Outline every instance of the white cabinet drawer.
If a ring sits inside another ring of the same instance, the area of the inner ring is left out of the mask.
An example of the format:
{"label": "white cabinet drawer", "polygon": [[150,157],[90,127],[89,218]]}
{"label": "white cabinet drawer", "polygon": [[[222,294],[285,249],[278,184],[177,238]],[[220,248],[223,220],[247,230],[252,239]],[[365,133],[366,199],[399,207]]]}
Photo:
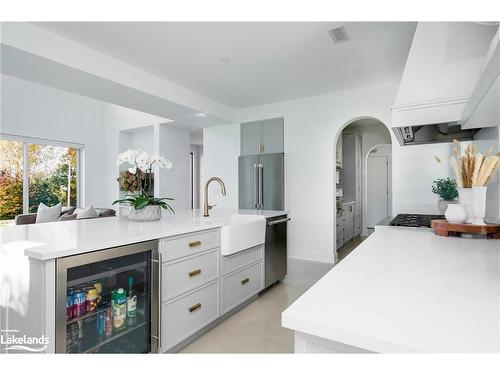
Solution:
{"label": "white cabinet drawer", "polygon": [[248,298],[258,293],[262,288],[262,267],[263,263],[259,261],[259,263],[244,269],[229,276],[224,277],[222,290],[223,296],[223,312],[225,313]]}
{"label": "white cabinet drawer", "polygon": [[253,248],[248,249],[229,256],[224,256],[222,259],[222,274],[226,275],[238,269],[263,259],[264,246],[260,245]]}
{"label": "white cabinet drawer", "polygon": [[177,295],[181,294],[219,277],[219,251],[216,249],[190,258],[171,261],[162,265],[162,302]]}
{"label": "white cabinet drawer", "polygon": [[173,237],[163,238],[159,241],[159,250],[161,253],[164,261],[175,259],[182,257],[191,255],[219,247],[219,229],[215,229],[213,230],[196,232]]}
{"label": "white cabinet drawer", "polygon": [[161,316],[162,316],[161,328],[162,336],[161,340],[162,350],[164,351],[169,349],[216,319],[219,314],[219,282],[214,282],[183,297],[172,302],[162,304]]}

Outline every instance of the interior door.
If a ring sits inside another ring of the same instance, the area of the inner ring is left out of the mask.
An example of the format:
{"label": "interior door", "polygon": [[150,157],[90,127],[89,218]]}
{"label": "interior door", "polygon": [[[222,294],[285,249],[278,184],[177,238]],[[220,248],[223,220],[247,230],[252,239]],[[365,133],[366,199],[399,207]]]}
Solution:
{"label": "interior door", "polygon": [[262,188],[261,186],[262,196],[260,199],[263,206],[260,208],[267,210],[284,210],[284,155],[281,153],[276,153],[274,154],[264,154],[260,155],[260,163],[262,166],[261,179]]}
{"label": "interior door", "polygon": [[389,215],[388,208],[388,156],[369,156],[367,162],[367,215],[366,222],[367,228],[374,228],[374,225]]}
{"label": "interior door", "polygon": [[259,161],[258,155],[248,155],[244,156],[239,156],[239,209],[255,209],[257,204],[258,197],[257,196],[257,168]]}

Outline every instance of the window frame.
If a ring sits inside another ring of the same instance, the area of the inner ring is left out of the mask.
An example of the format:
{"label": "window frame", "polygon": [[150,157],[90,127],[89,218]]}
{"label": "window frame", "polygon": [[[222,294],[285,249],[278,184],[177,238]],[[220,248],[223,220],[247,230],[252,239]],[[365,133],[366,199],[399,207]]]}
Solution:
{"label": "window frame", "polygon": [[23,144],[23,214],[29,214],[29,149],[28,145],[33,144],[49,146],[71,148],[76,149],[76,206],[80,208],[82,201],[82,170],[81,166],[82,160],[82,155],[84,151],[85,145],[78,143],[63,141],[31,137],[27,136],[21,136],[5,133],[0,133],[0,139],[8,141],[18,142]]}

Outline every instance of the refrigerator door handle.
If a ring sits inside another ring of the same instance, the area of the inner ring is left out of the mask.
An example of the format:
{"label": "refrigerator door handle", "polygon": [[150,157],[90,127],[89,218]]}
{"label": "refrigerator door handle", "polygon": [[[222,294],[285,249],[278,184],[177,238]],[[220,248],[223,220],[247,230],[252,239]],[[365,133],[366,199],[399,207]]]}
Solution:
{"label": "refrigerator door handle", "polygon": [[258,182],[259,180],[258,186],[259,190],[258,194],[259,198],[258,207],[260,209],[264,208],[263,201],[263,165],[259,163],[258,168]]}
{"label": "refrigerator door handle", "polygon": [[258,208],[258,204],[259,200],[258,193],[259,189],[258,186],[259,182],[258,171],[258,165],[256,164],[254,164],[253,169],[254,167],[253,173],[254,171],[253,175],[254,179],[253,184],[254,206],[254,208]]}
{"label": "refrigerator door handle", "polygon": [[161,349],[161,327],[162,323],[161,314],[161,295],[162,275],[161,271],[162,259],[162,252],[157,250],[153,254],[151,261],[151,288],[151,318],[152,322],[151,327],[151,348],[153,353],[158,353]]}

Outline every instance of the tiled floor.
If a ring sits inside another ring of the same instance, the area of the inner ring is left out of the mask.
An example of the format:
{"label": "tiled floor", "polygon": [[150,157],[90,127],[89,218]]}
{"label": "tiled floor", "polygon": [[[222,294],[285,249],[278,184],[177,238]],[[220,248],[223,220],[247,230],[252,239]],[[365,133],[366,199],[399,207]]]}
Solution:
{"label": "tiled floor", "polygon": [[332,268],[331,264],[294,260],[289,260],[288,274],[284,281],[269,289],[256,300],[234,315],[229,318],[183,349],[180,353],[292,353],[294,349],[293,331],[281,327],[281,312]]}

